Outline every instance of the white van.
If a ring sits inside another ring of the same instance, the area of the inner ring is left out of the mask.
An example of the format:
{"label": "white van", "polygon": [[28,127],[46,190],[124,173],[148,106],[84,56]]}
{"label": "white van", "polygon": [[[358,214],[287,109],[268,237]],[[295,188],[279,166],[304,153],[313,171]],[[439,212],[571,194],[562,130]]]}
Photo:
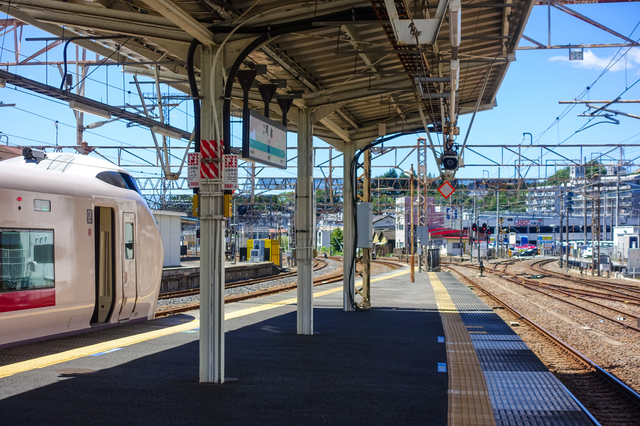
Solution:
{"label": "white van", "polygon": [[[600,247],[600,255],[612,255],[614,248],[614,241],[600,241],[599,245]],[[582,256],[585,258],[591,258],[594,253],[594,246],[589,245],[585,250]],[[598,242],[594,242],[595,246],[595,252],[597,253]]]}

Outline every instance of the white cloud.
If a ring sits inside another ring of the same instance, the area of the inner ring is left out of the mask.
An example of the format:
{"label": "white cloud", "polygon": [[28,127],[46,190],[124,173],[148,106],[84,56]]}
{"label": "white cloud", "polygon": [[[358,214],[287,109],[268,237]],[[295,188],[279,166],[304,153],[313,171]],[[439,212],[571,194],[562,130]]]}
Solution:
{"label": "white cloud", "polygon": [[[610,63],[613,56],[605,57],[598,57],[591,49],[586,49],[584,52],[584,58],[582,61],[578,60],[569,61],[569,57],[568,53],[564,56],[554,56],[548,59],[550,61],[563,62],[568,63],[575,68],[593,69],[602,70],[606,68]],[[626,66],[628,70],[632,70],[636,68],[640,65],[640,49],[632,48],[627,54]],[[614,63],[616,64],[611,67],[610,72],[625,71],[625,59],[623,58]]]}

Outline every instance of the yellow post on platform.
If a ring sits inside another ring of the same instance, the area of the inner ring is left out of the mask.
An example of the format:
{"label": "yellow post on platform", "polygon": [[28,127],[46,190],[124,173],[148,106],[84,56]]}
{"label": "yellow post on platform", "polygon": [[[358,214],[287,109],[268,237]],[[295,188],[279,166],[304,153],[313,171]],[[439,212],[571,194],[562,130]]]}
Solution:
{"label": "yellow post on platform", "polygon": [[231,199],[232,194],[224,194],[224,217],[232,217],[233,215],[233,211]]}
{"label": "yellow post on platform", "polygon": [[193,196],[192,207],[192,213],[193,217],[199,217],[198,194],[194,194]]}

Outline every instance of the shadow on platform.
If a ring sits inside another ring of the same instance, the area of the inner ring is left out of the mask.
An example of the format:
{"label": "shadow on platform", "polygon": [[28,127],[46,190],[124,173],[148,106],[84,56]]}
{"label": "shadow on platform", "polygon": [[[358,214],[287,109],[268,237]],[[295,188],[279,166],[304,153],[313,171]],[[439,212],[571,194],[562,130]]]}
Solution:
{"label": "shadow on platform", "polygon": [[[348,424],[447,424],[447,373],[437,373],[438,362],[446,362],[445,344],[436,342],[443,332],[439,314],[433,310],[379,309],[358,313],[315,308],[314,327],[320,334],[309,336],[296,336],[296,312],[289,313],[226,333],[226,377],[237,378],[222,385],[198,385],[198,340],[166,349],[110,368],[73,374],[74,361],[39,370],[38,374],[54,374],[55,383],[0,400],[3,424],[135,424]],[[133,346],[99,358],[101,363],[113,363]],[[164,345],[171,342],[172,335],[140,344]]]}

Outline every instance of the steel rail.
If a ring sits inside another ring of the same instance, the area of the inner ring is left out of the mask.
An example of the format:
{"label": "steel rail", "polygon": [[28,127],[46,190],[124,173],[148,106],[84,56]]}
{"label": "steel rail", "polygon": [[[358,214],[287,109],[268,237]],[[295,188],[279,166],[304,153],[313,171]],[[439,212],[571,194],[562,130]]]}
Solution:
{"label": "steel rail", "polygon": [[545,259],[533,263],[530,267],[536,271],[541,273],[553,275],[575,282],[585,285],[596,286],[605,286],[611,288],[611,291],[615,291],[622,294],[622,293],[612,289],[618,289],[627,290],[633,293],[638,293],[640,296],[640,287],[638,286],[614,283],[607,281],[582,277],[575,277],[569,274],[555,271],[551,271],[543,268],[543,266],[554,261],[554,259]]}

